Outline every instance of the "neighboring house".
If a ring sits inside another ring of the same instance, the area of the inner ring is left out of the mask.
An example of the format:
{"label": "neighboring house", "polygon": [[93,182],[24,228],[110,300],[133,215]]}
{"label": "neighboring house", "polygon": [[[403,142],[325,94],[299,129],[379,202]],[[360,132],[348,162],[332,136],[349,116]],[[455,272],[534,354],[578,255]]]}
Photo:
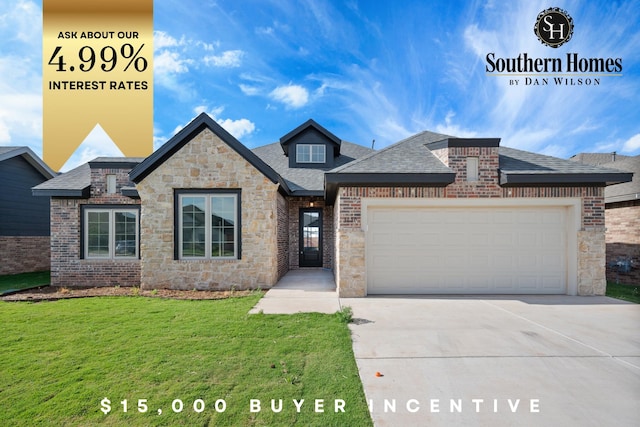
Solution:
{"label": "neighboring house", "polygon": [[[631,174],[499,146],[499,139],[461,139],[426,131],[378,151],[345,142],[311,119],[284,136],[276,143],[250,150],[203,113],[128,173],[134,185],[127,182],[126,167],[98,173],[104,166],[94,161],[77,169],[89,171],[82,180],[62,176],[35,188],[34,192],[52,196],[52,251],[66,251],[63,263],[54,254],[55,285],[141,284],[142,288],[211,289],[271,287],[290,269],[310,267],[333,269],[339,295],[345,297],[375,294],[540,294],[599,295],[605,292],[604,189],[607,184],[630,181]],[[139,202],[138,254],[124,260],[116,254],[117,241],[135,239],[118,233],[117,212],[133,212]],[[105,174],[118,172],[120,186],[110,198],[103,195]],[[110,214],[99,220],[87,212],[100,212],[101,205]]]}
{"label": "neighboring house", "polygon": [[31,188],[54,177],[55,173],[28,147],[0,147],[0,275],[49,270],[50,261],[50,251],[49,228],[50,220],[48,200],[32,196]]}
{"label": "neighboring house", "polygon": [[632,181],[609,186],[605,190],[605,212],[607,268],[607,280],[631,284],[640,284],[640,156],[621,156],[614,153],[610,154],[582,153],[570,158],[572,160],[588,164],[593,164],[605,167],[634,173]]}

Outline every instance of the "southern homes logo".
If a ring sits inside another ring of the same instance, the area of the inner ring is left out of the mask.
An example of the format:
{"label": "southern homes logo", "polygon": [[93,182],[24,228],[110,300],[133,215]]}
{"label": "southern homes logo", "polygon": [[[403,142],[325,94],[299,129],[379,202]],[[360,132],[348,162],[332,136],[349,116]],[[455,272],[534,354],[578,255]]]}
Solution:
{"label": "southern homes logo", "polygon": [[[485,71],[489,75],[513,77],[509,79],[509,85],[548,85],[552,84],[566,86],[595,86],[600,85],[602,77],[617,76],[622,76],[623,60],[619,57],[586,57],[576,53],[568,53],[564,56],[558,57],[534,57],[526,53],[519,53],[517,57],[498,57],[493,51],[486,55]],[[574,21],[566,11],[556,7],[551,7],[539,13],[534,24],[533,32],[541,43],[551,48],[555,49],[569,42],[573,36],[574,28]]]}

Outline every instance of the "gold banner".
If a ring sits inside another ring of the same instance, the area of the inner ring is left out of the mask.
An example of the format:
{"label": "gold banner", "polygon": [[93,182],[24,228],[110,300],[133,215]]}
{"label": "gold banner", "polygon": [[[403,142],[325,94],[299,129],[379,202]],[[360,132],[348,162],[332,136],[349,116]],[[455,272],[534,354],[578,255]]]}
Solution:
{"label": "gold banner", "polygon": [[59,170],[98,123],[126,156],[146,157],[153,151],[153,0],[95,0],[79,2],[75,0],[43,0],[43,156],[46,163],[55,170]]}

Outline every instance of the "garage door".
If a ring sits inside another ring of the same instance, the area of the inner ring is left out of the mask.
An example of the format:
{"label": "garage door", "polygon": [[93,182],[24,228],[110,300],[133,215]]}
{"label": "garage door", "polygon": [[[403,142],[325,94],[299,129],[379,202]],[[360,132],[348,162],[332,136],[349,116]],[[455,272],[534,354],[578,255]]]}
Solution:
{"label": "garage door", "polygon": [[566,294],[567,260],[567,207],[479,208],[427,208],[369,207],[367,213],[366,253],[368,294]]}

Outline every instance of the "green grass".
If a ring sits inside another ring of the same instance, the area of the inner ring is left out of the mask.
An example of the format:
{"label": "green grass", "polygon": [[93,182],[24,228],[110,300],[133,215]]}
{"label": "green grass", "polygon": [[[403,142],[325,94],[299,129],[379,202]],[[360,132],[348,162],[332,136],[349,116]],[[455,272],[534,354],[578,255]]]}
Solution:
{"label": "green grass", "polygon": [[607,296],[640,304],[640,286],[634,285],[617,284],[613,282],[608,282],[607,285],[606,294]]}
{"label": "green grass", "polygon": [[11,275],[4,275],[0,276],[0,294],[12,290],[17,290],[29,288],[46,285],[50,284],[50,272],[48,271],[40,272],[26,273]]}
{"label": "green grass", "polygon": [[[281,426],[366,426],[371,424],[353,354],[347,324],[336,315],[308,314],[284,315],[247,315],[248,310],[258,301],[259,295],[215,301],[191,301],[136,297],[89,298],[35,303],[0,303],[2,366],[0,373],[0,425],[24,426],[45,425],[72,426],[100,425]],[[272,413],[270,399],[283,400],[282,413]],[[256,413],[250,411],[250,399],[260,399],[262,410]],[[185,406],[182,412],[174,413],[171,402],[179,398]],[[334,413],[335,399],[345,400],[345,412]],[[315,399],[324,399],[324,413],[313,412]],[[204,412],[196,413],[192,407],[197,398],[205,402]],[[138,413],[138,399],[147,399],[148,413]],[[214,408],[215,400],[225,400],[226,411],[218,413]],[[111,411],[105,415],[101,410],[101,400],[110,399]],[[301,411],[297,412],[292,399],[304,399]],[[125,414],[121,402],[126,399],[128,408]]]}

